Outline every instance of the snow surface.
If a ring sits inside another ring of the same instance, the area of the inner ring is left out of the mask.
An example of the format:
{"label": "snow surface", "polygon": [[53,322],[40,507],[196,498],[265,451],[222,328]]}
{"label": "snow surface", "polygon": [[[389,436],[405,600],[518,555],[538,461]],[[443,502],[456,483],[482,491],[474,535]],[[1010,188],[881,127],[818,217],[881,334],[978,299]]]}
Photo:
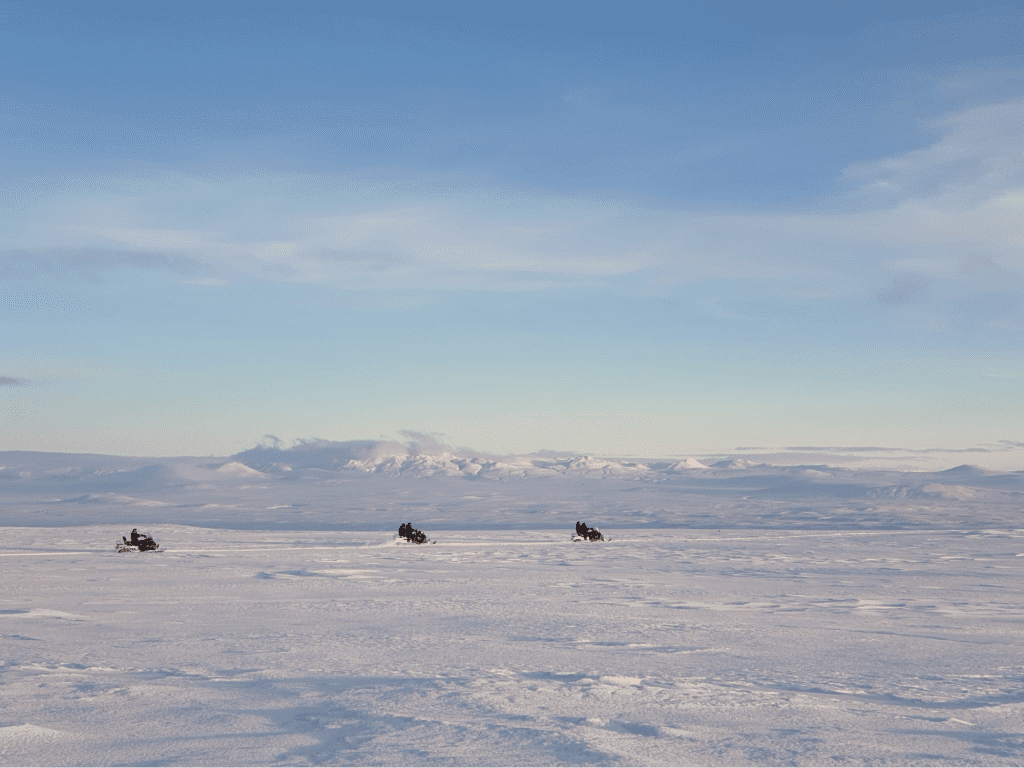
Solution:
{"label": "snow surface", "polygon": [[[142,459],[0,452],[0,765],[243,765],[288,764],[490,765],[727,765],[936,764],[1017,765],[1024,763],[1024,524],[1024,475],[960,468],[942,473],[855,472],[828,467],[718,466],[682,469],[677,462],[620,461],[590,457],[494,459],[365,451],[361,457],[332,444],[315,461],[297,452],[207,459]],[[134,526],[154,536],[166,552],[117,554],[113,545]],[[417,546],[395,540],[401,521],[423,529],[438,544]],[[609,543],[571,542],[576,519],[601,528]]]}

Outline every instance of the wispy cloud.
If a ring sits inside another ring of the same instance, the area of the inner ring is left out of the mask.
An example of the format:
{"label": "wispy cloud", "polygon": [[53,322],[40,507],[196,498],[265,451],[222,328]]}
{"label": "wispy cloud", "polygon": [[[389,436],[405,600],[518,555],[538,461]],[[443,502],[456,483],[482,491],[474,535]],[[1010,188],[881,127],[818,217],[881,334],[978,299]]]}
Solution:
{"label": "wispy cloud", "polygon": [[958,449],[944,448],[933,448],[917,449],[894,447],[839,446],[789,446],[781,450],[796,452],[825,453],[833,453],[845,455],[862,453],[917,454],[923,455],[939,453],[990,453],[993,449],[984,447],[974,447]]}
{"label": "wispy cloud", "polygon": [[[771,211],[695,212],[676,205],[644,203],[628,192],[555,194],[463,177],[394,179],[394,172],[361,175],[281,173],[252,174],[140,170],[145,182],[123,176],[98,180],[32,214],[18,247],[0,252],[0,276],[81,275],[123,268],[160,269],[182,281],[216,281],[245,276],[272,281],[309,281],[341,285],[348,289],[481,289],[511,291],[574,286],[659,294],[676,286],[714,281],[796,301],[818,302],[846,296],[893,307],[974,287],[1024,294],[1024,100],[1018,99],[954,111],[932,125],[937,137],[923,148],[846,169],[845,179],[863,203],[859,210],[778,214]],[[718,289],[700,310],[733,321],[743,314],[731,296]]]}
{"label": "wispy cloud", "polygon": [[424,432],[404,429],[397,432],[406,440],[405,445],[408,451],[413,454],[421,454],[436,455],[446,453],[468,457],[487,458],[497,458],[496,455],[465,446],[453,446],[444,441],[445,434],[438,432]]}
{"label": "wispy cloud", "polygon": [[0,386],[26,386],[30,384],[29,380],[23,378],[7,376],[0,376]]}
{"label": "wispy cloud", "polygon": [[1013,99],[954,111],[926,126],[938,134],[936,140],[924,147],[895,156],[848,167],[844,172],[846,177],[859,185],[864,193],[882,200],[927,199],[940,204],[977,205],[1018,193],[1024,183],[1024,99]]}
{"label": "wispy cloud", "polygon": [[1024,449],[1024,441],[999,440],[994,446],[993,450],[1015,450]]}
{"label": "wispy cloud", "polygon": [[1001,440],[996,442],[962,448],[937,447],[915,448],[884,446],[818,446],[802,445],[773,448],[741,446],[728,453],[711,454],[701,457],[706,461],[733,458],[738,458],[771,464],[790,465],[815,465],[850,466],[866,468],[924,470],[930,471],[949,467],[951,463],[961,463],[966,460],[980,462],[985,465],[1017,468],[1020,461],[1013,455],[1024,449],[1024,441]]}
{"label": "wispy cloud", "polygon": [[91,277],[111,270],[124,269],[165,270],[180,275],[199,276],[210,271],[210,267],[196,258],[174,254],[130,250],[52,246],[48,247],[0,250],[0,280],[21,279],[43,276],[50,279]]}
{"label": "wispy cloud", "polygon": [[878,302],[884,305],[899,305],[909,303],[923,295],[925,291],[926,282],[920,275],[901,275],[893,279],[890,288],[878,295]]}

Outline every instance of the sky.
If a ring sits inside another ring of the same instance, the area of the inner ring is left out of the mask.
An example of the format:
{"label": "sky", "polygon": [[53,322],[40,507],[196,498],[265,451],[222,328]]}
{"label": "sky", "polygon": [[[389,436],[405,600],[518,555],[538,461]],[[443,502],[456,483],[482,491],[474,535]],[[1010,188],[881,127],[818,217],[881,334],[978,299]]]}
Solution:
{"label": "sky", "polygon": [[282,440],[392,438],[413,430],[492,454],[556,450],[613,456],[774,455],[792,463],[1024,469],[1024,5],[1018,2],[696,3],[228,3],[0,2],[0,449],[154,455],[231,455],[273,434]]}

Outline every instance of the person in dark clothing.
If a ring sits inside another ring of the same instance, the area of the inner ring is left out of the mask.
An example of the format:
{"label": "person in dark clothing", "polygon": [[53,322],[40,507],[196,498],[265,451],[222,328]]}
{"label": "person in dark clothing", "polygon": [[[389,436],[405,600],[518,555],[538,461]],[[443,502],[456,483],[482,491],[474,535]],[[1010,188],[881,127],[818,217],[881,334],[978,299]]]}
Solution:
{"label": "person in dark clothing", "polygon": [[130,541],[122,537],[126,546],[133,546],[139,549],[139,551],[147,551],[156,550],[158,546],[153,538],[139,533],[137,529],[133,529],[130,537]]}
{"label": "person in dark clothing", "polygon": [[413,543],[425,543],[427,539],[426,535],[421,531],[412,527],[411,523],[404,523],[399,528],[399,536],[404,538]]}

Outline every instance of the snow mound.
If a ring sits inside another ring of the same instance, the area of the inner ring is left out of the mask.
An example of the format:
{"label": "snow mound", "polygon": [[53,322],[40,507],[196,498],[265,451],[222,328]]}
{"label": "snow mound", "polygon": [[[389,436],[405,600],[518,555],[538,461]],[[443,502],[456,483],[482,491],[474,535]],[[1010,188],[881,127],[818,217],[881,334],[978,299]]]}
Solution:
{"label": "snow mound", "polygon": [[985,489],[974,488],[962,485],[956,485],[935,483],[920,485],[897,485],[873,489],[868,495],[876,497],[900,499],[945,499],[962,501],[985,498],[992,496],[992,492]]}
{"label": "snow mound", "polygon": [[590,455],[585,455],[578,457],[572,458],[564,464],[565,468],[571,470],[605,470],[615,467],[614,463],[606,460],[600,459]]}
{"label": "snow mound", "polygon": [[727,459],[712,463],[709,468],[722,469],[744,469],[761,466],[766,466],[747,459],[737,458],[732,459]]}
{"label": "snow mound", "polygon": [[266,476],[263,472],[259,471],[237,461],[233,461],[222,465],[216,469],[216,472],[222,475],[233,477],[243,477],[262,478]]}
{"label": "snow mound", "polygon": [[[651,470],[646,465],[596,457],[591,455],[582,455],[548,460],[536,459],[532,461],[533,468],[550,474],[565,475],[578,475],[590,477],[621,476],[631,477],[647,473]],[[528,472],[529,475],[537,472]]]}
{"label": "snow mound", "polygon": [[981,467],[974,465],[964,464],[952,468],[935,473],[935,474],[947,476],[954,476],[968,478],[974,478],[985,477],[993,473]]}
{"label": "snow mound", "polygon": [[811,468],[799,469],[799,474],[805,477],[812,478],[818,478],[833,477],[829,472]]}
{"label": "snow mound", "polygon": [[669,471],[677,471],[695,469],[708,469],[708,466],[691,457],[687,457],[687,458],[676,463],[669,467]]}
{"label": "snow mound", "polygon": [[976,498],[989,495],[985,490],[972,488],[960,485],[929,484],[922,487],[922,494],[927,496],[947,499],[964,500]]}
{"label": "snow mound", "polygon": [[446,453],[439,455],[416,454],[401,456],[368,457],[360,460],[352,459],[343,468],[368,473],[381,473],[393,476],[409,475],[419,477],[472,475],[477,475],[488,466],[493,466],[494,462],[487,462],[476,459],[467,459]]}

